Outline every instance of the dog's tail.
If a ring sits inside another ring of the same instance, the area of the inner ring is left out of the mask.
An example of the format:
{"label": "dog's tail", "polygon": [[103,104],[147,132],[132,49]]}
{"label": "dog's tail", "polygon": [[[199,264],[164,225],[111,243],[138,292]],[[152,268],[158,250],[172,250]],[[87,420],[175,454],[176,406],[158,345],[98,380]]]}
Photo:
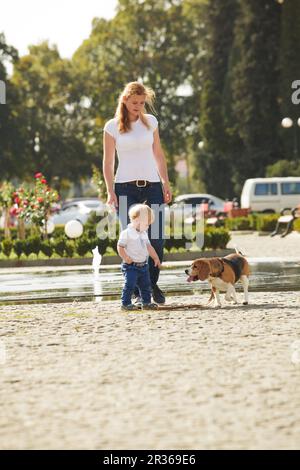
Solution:
{"label": "dog's tail", "polygon": [[234,250],[235,248],[236,253],[246,257],[247,255],[242,252],[237,245],[234,245]]}

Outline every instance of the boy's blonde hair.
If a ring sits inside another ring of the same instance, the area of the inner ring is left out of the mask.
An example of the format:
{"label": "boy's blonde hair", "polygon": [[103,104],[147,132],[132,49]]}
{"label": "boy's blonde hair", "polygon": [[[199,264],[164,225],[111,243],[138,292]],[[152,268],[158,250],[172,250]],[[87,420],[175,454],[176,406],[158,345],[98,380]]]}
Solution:
{"label": "boy's blonde hair", "polygon": [[136,204],[129,209],[129,217],[131,221],[132,221],[137,218],[141,217],[142,220],[147,220],[147,222],[148,222],[150,218],[150,223],[151,225],[154,221],[154,217],[155,218],[154,212],[150,207],[145,204]]}

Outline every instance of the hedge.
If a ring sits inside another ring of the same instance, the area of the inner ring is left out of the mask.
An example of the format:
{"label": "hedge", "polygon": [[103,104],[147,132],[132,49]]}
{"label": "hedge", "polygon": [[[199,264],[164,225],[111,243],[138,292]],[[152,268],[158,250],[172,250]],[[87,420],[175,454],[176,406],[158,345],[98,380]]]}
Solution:
{"label": "hedge", "polygon": [[271,232],[275,230],[276,224],[278,219],[280,215],[278,214],[250,214],[249,216],[245,217],[229,218],[225,219],[224,223],[226,228],[231,231],[240,230],[245,230],[264,231]]}
{"label": "hedge", "polygon": [[[117,253],[117,239],[108,239],[102,240],[96,237],[89,238],[85,235],[76,240],[71,240],[64,236],[47,240],[42,240],[42,238],[36,236],[27,238],[26,240],[12,239],[4,239],[0,244],[0,251],[8,258],[11,254],[13,250],[19,259],[23,253],[27,257],[32,254],[38,256],[40,252],[50,258],[54,253],[61,257],[73,257],[75,254],[81,257],[91,254],[92,249],[97,246],[100,254],[104,255],[109,247]],[[206,228],[204,235],[204,244],[203,249],[214,249],[218,248],[223,249],[225,248],[230,239],[230,233],[224,228]],[[173,249],[185,249],[187,244],[192,242],[189,238],[184,237],[177,239],[173,236],[165,241],[165,248],[167,252]]]}

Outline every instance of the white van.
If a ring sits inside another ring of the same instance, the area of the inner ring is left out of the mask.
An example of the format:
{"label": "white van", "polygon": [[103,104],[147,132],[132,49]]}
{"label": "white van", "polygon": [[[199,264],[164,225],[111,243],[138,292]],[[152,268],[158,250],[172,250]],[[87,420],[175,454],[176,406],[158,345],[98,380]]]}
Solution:
{"label": "white van", "polygon": [[300,176],[298,177],[280,177],[247,179],[244,184],[241,196],[241,208],[247,208],[254,212],[277,213],[286,208],[294,208],[300,204]]}

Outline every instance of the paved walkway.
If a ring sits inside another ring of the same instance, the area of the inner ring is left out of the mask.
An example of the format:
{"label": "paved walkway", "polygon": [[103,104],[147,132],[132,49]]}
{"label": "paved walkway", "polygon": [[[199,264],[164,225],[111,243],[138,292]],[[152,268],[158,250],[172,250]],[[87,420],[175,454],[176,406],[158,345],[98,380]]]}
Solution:
{"label": "paved walkway", "polygon": [[[42,305],[0,307],[0,368],[1,376],[0,440],[2,449],[139,449],[230,448],[251,449],[291,449],[300,447],[300,302],[299,293],[252,293],[250,307],[228,306],[221,310],[207,309],[124,314],[119,311],[117,302]],[[175,302],[205,302],[207,297],[199,298],[173,298]]]}

